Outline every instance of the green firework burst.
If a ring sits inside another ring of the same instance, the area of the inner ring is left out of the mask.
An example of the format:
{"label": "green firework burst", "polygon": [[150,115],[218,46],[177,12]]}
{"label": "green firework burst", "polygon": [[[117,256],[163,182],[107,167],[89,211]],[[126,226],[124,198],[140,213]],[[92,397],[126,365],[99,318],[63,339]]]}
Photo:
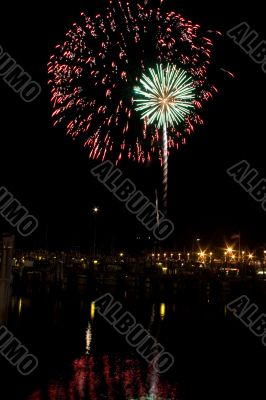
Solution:
{"label": "green firework burst", "polygon": [[176,126],[182,122],[191,112],[194,107],[195,92],[192,78],[183,70],[173,65],[167,65],[165,69],[162,64],[157,64],[154,69],[149,67],[148,74],[143,74],[140,80],[140,85],[133,89],[137,97],[133,100],[136,104],[136,111],[141,112],[141,118],[146,120],[148,124],[155,124],[158,128],[167,127],[167,128]]}

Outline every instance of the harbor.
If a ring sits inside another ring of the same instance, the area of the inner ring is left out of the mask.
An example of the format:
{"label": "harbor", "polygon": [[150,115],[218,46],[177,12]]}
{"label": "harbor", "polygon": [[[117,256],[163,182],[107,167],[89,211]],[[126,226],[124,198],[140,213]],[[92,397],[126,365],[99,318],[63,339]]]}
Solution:
{"label": "harbor", "polygon": [[[22,340],[38,360],[39,366],[25,381],[17,372],[12,374],[15,385],[4,385],[10,400],[95,399],[188,399],[200,394],[211,399],[221,373],[225,373],[223,363],[228,361],[229,354],[240,354],[246,341],[256,353],[247,353],[251,360],[257,355],[258,344],[253,336],[243,328],[227,308],[228,303],[242,294],[249,296],[262,310],[266,309],[266,283],[259,260],[245,263],[218,263],[200,260],[187,259],[187,254],[161,254],[162,260],[152,253],[145,257],[129,257],[120,252],[115,256],[91,258],[85,255],[75,255],[62,252],[52,253],[42,250],[26,252],[12,248],[12,237],[3,239],[2,258],[2,270],[6,274],[1,287],[1,318],[8,323],[8,328]],[[110,294],[126,308],[173,355],[175,362],[172,368],[164,374],[159,374],[131,347],[124,340],[99,314],[95,306],[95,300],[106,293]],[[241,359],[235,357],[231,363],[235,376],[241,376]],[[226,379],[219,398],[223,397],[229,389]],[[262,370],[255,367],[250,376],[262,376]],[[208,362],[204,370],[200,371],[200,362],[207,357]],[[200,381],[206,379],[209,385],[196,388]],[[9,365],[2,376],[7,376],[11,373]],[[211,370],[215,358],[216,370]],[[0,366],[8,361],[1,359]]]}

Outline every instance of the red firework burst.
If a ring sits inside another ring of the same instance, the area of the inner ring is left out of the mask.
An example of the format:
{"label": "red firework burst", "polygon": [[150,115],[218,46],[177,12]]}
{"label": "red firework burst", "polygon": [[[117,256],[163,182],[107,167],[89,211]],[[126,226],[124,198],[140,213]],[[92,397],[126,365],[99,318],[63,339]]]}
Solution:
{"label": "red firework burst", "polygon": [[165,10],[162,4],[154,8],[148,5],[147,1],[132,3],[121,0],[109,0],[103,12],[91,17],[82,12],[79,23],[74,23],[66,35],[65,41],[57,46],[48,64],[49,82],[51,89],[51,99],[54,109],[53,113],[54,125],[61,124],[65,127],[67,133],[73,137],[79,137],[87,149],[90,158],[103,160],[107,157],[113,157],[118,161],[125,155],[134,161],[143,162],[154,157],[162,159],[163,151],[162,135],[156,126],[149,126],[146,121],[140,122],[133,105],[134,87],[138,82],[143,72],[157,63],[166,64],[173,64],[187,71],[192,78],[195,91],[194,110],[177,128],[173,127],[168,130],[168,150],[175,149],[186,142],[186,138],[194,129],[194,125],[203,123],[200,113],[203,103],[209,100],[216,88],[207,82],[207,74],[211,56],[212,40],[203,33],[199,25],[195,24],[173,11]]}

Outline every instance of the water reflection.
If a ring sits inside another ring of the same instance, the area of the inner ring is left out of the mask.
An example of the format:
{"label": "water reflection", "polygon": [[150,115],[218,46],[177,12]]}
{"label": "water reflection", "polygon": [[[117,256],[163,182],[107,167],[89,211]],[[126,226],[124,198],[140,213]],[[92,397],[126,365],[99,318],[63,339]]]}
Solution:
{"label": "water reflection", "polygon": [[227,314],[227,305],[224,305],[224,315],[226,318]]}
{"label": "water reflection", "polygon": [[[123,360],[108,355],[104,355],[100,358],[87,355],[73,361],[73,373],[68,382],[63,382],[59,381],[51,382],[48,388],[48,400],[95,400],[104,398],[110,400],[124,399],[128,400],[139,399],[168,400],[177,400],[177,391],[175,387],[166,382],[162,382],[161,378],[157,375],[151,367],[145,372],[139,361],[133,358],[127,358]],[[28,397],[28,400],[43,400],[44,398],[41,392],[38,390]]]}
{"label": "water reflection", "polygon": [[[165,348],[175,356],[175,366],[165,374],[158,375],[150,365],[140,357],[136,350],[130,347],[123,338],[97,314],[93,300],[99,295],[84,293],[78,294],[71,289],[62,291],[58,289],[29,293],[18,289],[12,296],[9,321],[17,337],[21,337],[40,361],[40,368],[30,377],[12,385],[11,394],[0,399],[27,400],[94,400],[98,399],[117,400],[170,400],[204,398],[213,398],[216,389],[220,387],[220,378],[223,374],[223,364],[229,361],[235,347],[241,345],[234,330],[237,323],[232,322],[233,316],[227,313],[226,305],[230,298],[236,298],[239,292],[250,293],[237,282],[233,289],[227,285],[222,289],[210,287],[210,292],[204,287],[194,287],[195,281],[189,281],[186,285],[181,282],[175,295],[167,294],[158,296],[146,291],[137,294],[134,290],[125,292],[119,288],[111,292],[116,299],[122,302],[125,308],[134,314],[138,323],[142,324]],[[236,361],[234,370],[241,370],[242,360],[240,364]],[[208,368],[201,367],[206,359]],[[264,287],[261,293],[265,296]],[[213,383],[214,389],[209,388]]]}
{"label": "water reflection", "polygon": [[19,319],[23,317],[23,314],[27,308],[28,309],[31,305],[31,303],[30,299],[24,297],[18,296],[12,296],[10,304],[10,310],[12,315]]}
{"label": "water reflection", "polygon": [[92,321],[94,319],[95,311],[95,302],[92,302],[91,304],[91,308],[90,315]]}
{"label": "water reflection", "polygon": [[161,303],[160,306],[160,316],[161,320],[164,320],[166,311],[166,308],[165,303]]}
{"label": "water reflection", "polygon": [[152,304],[151,313],[149,324],[148,329],[149,333],[150,332],[154,323],[155,318],[155,314],[156,306],[155,304]]}
{"label": "water reflection", "polygon": [[18,305],[18,311],[19,317],[21,315],[22,307],[22,298],[19,298]]}
{"label": "water reflection", "polygon": [[[68,377],[63,380],[58,379],[50,382],[47,389],[43,392],[38,390],[31,394],[26,400],[93,400],[102,399],[115,400],[119,399],[132,400],[177,400],[177,388],[176,384],[172,385],[156,373],[153,367],[133,354],[133,355],[122,356],[105,354],[100,356],[94,353],[92,345],[94,328],[94,303],[90,303],[91,319],[87,327],[85,335],[85,354],[73,361],[71,371]],[[162,302],[159,313],[165,315],[165,304]],[[155,306],[153,304],[150,323],[154,318]]]}
{"label": "water reflection", "polygon": [[86,354],[88,355],[90,352],[92,337],[92,335],[91,326],[89,322],[88,327],[86,331]]}

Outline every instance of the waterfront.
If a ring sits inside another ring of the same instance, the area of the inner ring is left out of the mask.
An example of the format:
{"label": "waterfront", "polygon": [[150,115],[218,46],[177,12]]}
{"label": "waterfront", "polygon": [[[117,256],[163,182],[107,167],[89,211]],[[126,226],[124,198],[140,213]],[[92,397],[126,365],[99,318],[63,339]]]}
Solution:
{"label": "waterfront", "polygon": [[[0,400],[259,400],[265,397],[266,305],[266,240],[265,236],[266,198],[266,169],[264,123],[265,104],[257,100],[265,85],[266,60],[263,3],[211,2],[160,0],[47,1],[34,4],[27,2],[5,2],[2,6],[2,40],[0,44],[0,75],[2,99],[1,165],[0,208]],[[96,310],[97,298],[108,293],[174,357],[175,363],[165,373],[159,374],[127,340]],[[228,308],[240,295],[249,302],[239,315]],[[25,376],[25,360],[30,354],[38,362],[29,374]],[[249,312],[257,309],[256,318]]]}
{"label": "waterfront", "polygon": [[[258,339],[245,329],[235,317],[225,309],[227,302],[244,293],[249,296],[265,311],[266,307],[264,299],[265,285],[264,281],[227,281],[218,292],[209,286],[187,285],[185,289],[174,294],[166,290],[160,291],[143,290],[139,291],[121,286],[97,287],[85,290],[83,284],[69,285],[64,288],[32,286],[28,288],[13,290],[10,305],[8,327],[39,359],[39,367],[30,377],[21,377],[15,369],[1,358],[3,398],[7,400],[104,399],[142,399],[178,399],[191,400],[197,398],[214,399],[247,398],[250,390],[253,394],[263,386],[264,372],[259,363],[264,357],[265,348]],[[175,364],[168,372],[160,376],[126,343],[124,339],[95,312],[93,301],[101,294],[110,292],[135,316],[137,321],[145,326],[175,358]]]}

